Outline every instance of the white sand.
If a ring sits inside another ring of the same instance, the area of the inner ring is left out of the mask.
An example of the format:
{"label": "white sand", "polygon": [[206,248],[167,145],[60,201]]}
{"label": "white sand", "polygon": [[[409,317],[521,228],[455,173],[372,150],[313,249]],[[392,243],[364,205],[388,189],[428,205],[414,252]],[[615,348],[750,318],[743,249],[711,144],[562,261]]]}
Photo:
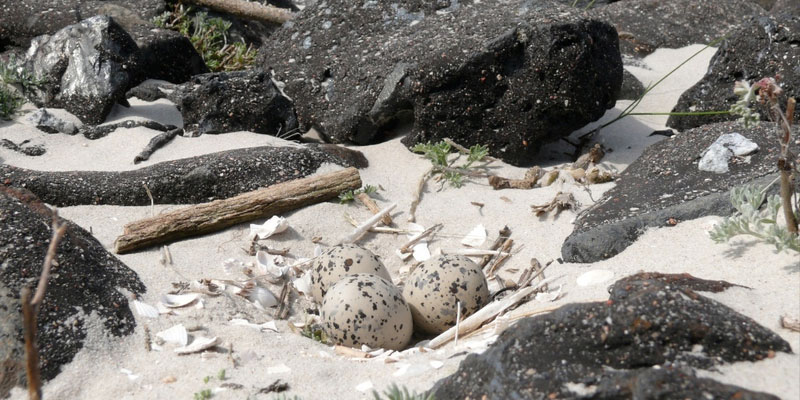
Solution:
{"label": "white sand", "polygon": [[[331,348],[290,332],[285,322],[278,322],[280,333],[261,332],[228,324],[230,318],[246,318],[259,323],[272,319],[265,313],[223,297],[204,298],[204,309],[180,309],[180,314],[149,320],[138,316],[135,334],[125,338],[107,338],[92,329],[85,347],[60,375],[44,387],[45,398],[64,399],[190,398],[201,389],[220,386],[215,378],[204,384],[203,378],[226,368],[227,383],[240,383],[245,389],[217,391],[215,399],[241,399],[280,378],[291,385],[289,394],[307,399],[326,398],[350,399],[371,398],[370,392],[362,393],[355,388],[368,380],[379,391],[393,382],[420,391],[455,371],[469,346],[480,346],[479,336],[433,352],[403,355],[401,362],[357,361],[336,355]],[[719,217],[705,217],[670,228],[652,229],[617,257],[593,264],[552,264],[546,276],[558,278],[551,287],[562,286],[564,296],[555,303],[529,302],[510,315],[572,302],[607,299],[606,286],[614,280],[639,271],[686,272],[702,278],[727,280],[753,289],[734,288],[719,294],[707,294],[780,334],[797,351],[800,347],[800,334],[781,329],[778,319],[782,314],[800,318],[800,262],[795,254],[775,253],[772,247],[741,238],[724,245],[713,244],[706,232]],[[507,224],[519,250],[502,270],[526,269],[532,256],[543,262],[559,258],[562,241],[572,232],[573,211],[540,219],[531,214],[530,205],[550,201],[559,188],[494,191],[481,180],[457,189],[429,184],[416,216],[421,225],[445,224],[441,234],[431,244],[430,248],[460,248],[459,237],[478,224],[484,224],[492,241],[498,230]],[[28,138],[47,143],[47,155],[31,158],[0,148],[0,158],[13,165],[40,170],[134,170],[132,159],[156,132],[144,128],[122,129],[96,142],[64,135],[47,135],[22,123],[0,125],[0,136],[17,141]],[[222,270],[223,261],[231,257],[252,262],[241,249],[249,246],[247,223],[220,232],[170,244],[174,267],[162,267],[157,249],[118,257],[138,273],[148,288],[142,300],[152,305],[178,281],[206,278],[233,279]],[[403,228],[416,183],[430,164],[395,140],[361,148],[371,165],[360,172],[364,183],[383,186],[378,203],[399,202],[393,218]],[[328,202],[285,214],[293,229],[264,242],[271,247],[290,247],[293,257],[310,257],[313,253],[312,237],[322,237],[323,244],[333,244],[353,229],[342,216],[346,212],[363,221],[371,215],[364,207]],[[782,354],[758,363],[738,363],[701,373],[722,381],[792,399],[800,398],[800,356]],[[604,165],[621,170],[637,158],[645,147],[662,138],[646,136],[655,129],[664,129],[665,117],[630,117],[604,130],[597,140],[614,149],[604,160]],[[242,363],[234,369],[226,353],[177,356],[168,344],[162,352],[147,352],[144,347],[144,325],[154,333],[179,323],[206,327],[200,335],[219,337]],[[61,214],[88,229],[109,249],[124,224],[176,206],[153,207],[80,206],[61,209]],[[244,132],[188,139],[178,138],[142,165],[223,150],[275,143],[276,139]],[[637,111],[669,111],[679,95],[702,76],[713,52],[709,49],[651,92]],[[677,50],[659,50],[645,60],[650,69],[628,68],[645,83],[653,82],[702,46],[692,46]],[[379,255],[394,276],[404,264],[393,252],[406,240],[404,236],[368,234],[360,243]],[[180,122],[179,114],[167,102],[147,103],[134,101],[131,109],[116,108],[110,119],[119,120],[131,115],[151,117],[167,123]],[[614,271],[612,280],[587,287],[576,286],[576,277],[592,268]],[[557,153],[565,146],[553,145],[545,149],[542,165],[558,165],[567,161]],[[565,184],[584,207],[593,203],[586,190]],[[497,174],[521,178],[525,170],[498,163]],[[597,199],[614,184],[592,185],[592,198]],[[605,115],[604,122],[617,114],[630,102],[621,102]],[[22,390],[14,390],[14,399],[26,398]],[[124,368],[136,375],[133,380],[120,371]],[[518,274],[503,272],[503,276],[515,279]],[[291,370],[282,372],[274,368],[284,365]],[[481,210],[471,203],[485,203]],[[430,361],[442,361],[438,369]]]}

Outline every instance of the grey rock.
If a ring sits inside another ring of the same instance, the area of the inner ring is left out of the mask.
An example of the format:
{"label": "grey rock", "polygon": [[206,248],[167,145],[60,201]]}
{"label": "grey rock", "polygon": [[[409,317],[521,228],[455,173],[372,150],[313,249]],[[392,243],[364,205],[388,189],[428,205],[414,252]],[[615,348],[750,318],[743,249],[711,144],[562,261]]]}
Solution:
{"label": "grey rock", "polygon": [[695,376],[693,368],[707,369],[725,363],[762,360],[777,351],[791,353],[791,346],[777,334],[722,304],[701,295],[697,291],[721,291],[733,285],[726,282],[701,280],[687,274],[675,275],[652,273],[642,273],[617,281],[610,289],[610,301],[568,304],[549,314],[524,319],[507,329],[485,353],[469,355],[454,374],[437,382],[431,392],[435,397],[444,399],[483,398],[511,399],[584,398],[578,393],[583,392],[593,399],[650,399],[723,398],[778,399],[773,395],[757,392]]}
{"label": "grey rock", "polygon": [[27,95],[37,106],[63,108],[76,116],[86,124],[99,124],[103,122],[114,104],[125,99],[125,92],[135,83],[138,48],[135,42],[116,22],[105,16],[97,16],[64,28],[51,36],[41,36],[32,41],[26,55],[25,67],[38,78],[46,80],[44,84]]}
{"label": "grey rock", "polygon": [[693,44],[702,44],[709,43],[729,33],[733,27],[741,26],[746,17],[767,15],[767,11],[748,0],[705,1],[685,0],[658,1],[648,0],[626,0],[585,11],[588,16],[608,22],[615,26],[620,35],[620,50],[622,54],[634,57],[644,57],[659,48],[678,48]]}
{"label": "grey rock", "polygon": [[724,174],[702,171],[697,168],[703,152],[721,135],[733,132],[739,132],[757,144],[762,149],[772,149],[776,147],[773,128],[763,125],[747,130],[734,121],[703,126],[687,131],[649,146],[622,174],[615,187],[606,192],[596,205],[581,213],[576,220],[575,229],[562,246],[562,256],[565,261],[585,263],[598,261],[614,256],[629,246],[648,228],[670,226],[669,221],[682,221],[710,215],[728,216],[735,210],[729,202],[729,191],[732,187],[750,183],[766,186],[771,181],[777,165],[777,151],[760,151],[750,156],[749,160],[733,159],[729,164],[729,171]]}
{"label": "grey rock", "polygon": [[63,28],[78,23],[87,18],[98,15],[110,15],[127,28],[129,23],[137,23],[150,20],[164,11],[166,7],[165,0],[123,0],[117,1],[95,0],[10,0],[0,2],[0,51],[13,46],[29,47],[31,40],[35,37],[43,35],[51,35]]}
{"label": "grey rock", "polygon": [[[42,377],[49,380],[57,374],[61,366],[67,364],[82,347],[87,333],[86,317],[92,313],[98,317],[106,334],[118,336],[130,334],[135,326],[135,321],[128,304],[128,299],[121,289],[137,294],[145,291],[145,287],[136,274],[112,255],[88,232],[68,220],[68,230],[58,247],[55,260],[57,265],[50,277],[48,288],[37,319],[38,340]],[[38,281],[44,256],[50,243],[52,217],[50,209],[28,191],[0,185],[0,232],[0,285],[7,287],[13,297],[19,298],[20,290],[24,287],[35,287]]]}
{"label": "grey rock", "polygon": [[39,156],[45,154],[46,150],[43,144],[32,144],[30,139],[24,140],[20,143],[16,143],[8,139],[0,139],[0,147],[4,147],[17,152],[30,156]]}
{"label": "grey rock", "polygon": [[0,281],[0,399],[6,398],[13,387],[24,384],[25,378],[25,356],[22,335],[22,319],[19,298],[15,295]]}
{"label": "grey rock", "polygon": [[78,134],[78,127],[73,122],[64,120],[54,115],[44,108],[39,108],[28,116],[27,120],[33,124],[42,131],[48,133],[64,133],[70,135]]}
{"label": "grey rock", "polygon": [[361,153],[332,145],[310,145],[305,147],[258,147],[225,151],[202,156],[159,163],[136,170],[119,172],[89,171],[51,172],[27,170],[4,164],[0,166],[0,182],[29,190],[48,203],[59,207],[86,204],[147,205],[152,203],[142,185],[146,184],[153,196],[155,204],[193,204],[226,198],[274,184],[307,176],[313,173],[324,163],[332,163],[344,166],[365,167],[368,163]]}
{"label": "grey rock", "polygon": [[465,146],[487,144],[491,154],[513,164],[529,162],[542,143],[557,139],[598,118],[614,104],[622,79],[622,68],[615,31],[607,24],[579,18],[576,10],[548,1],[449,1],[427,2],[414,1],[354,3],[342,0],[334,0],[310,5],[281,28],[260,50],[259,66],[265,70],[272,69],[277,80],[285,83],[285,93],[294,100],[302,130],[314,127],[332,141],[364,144],[380,138],[388,124],[412,115],[415,127],[403,142],[407,145],[449,137]]}
{"label": "grey rock", "polygon": [[[776,17],[762,17],[752,18],[741,28],[724,41],[711,61],[706,75],[694,86],[682,94],[672,112],[728,110],[738,99],[733,93],[733,85],[735,81],[747,80],[751,84],[763,78],[780,76],[779,83],[784,92],[783,101],[790,96],[800,97],[800,22],[800,16],[783,15]],[[666,125],[679,130],[684,130],[709,123],[735,119],[737,116],[724,114],[709,116],[670,116]],[[760,113],[762,120],[768,120],[765,107],[754,105],[754,109]],[[800,107],[795,112],[795,120],[800,119]]]}

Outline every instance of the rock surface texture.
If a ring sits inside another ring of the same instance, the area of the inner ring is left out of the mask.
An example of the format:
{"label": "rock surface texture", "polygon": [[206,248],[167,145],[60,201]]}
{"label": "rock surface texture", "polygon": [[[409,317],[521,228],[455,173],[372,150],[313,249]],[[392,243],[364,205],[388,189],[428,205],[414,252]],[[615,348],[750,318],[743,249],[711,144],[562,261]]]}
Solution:
{"label": "rock surface texture", "polygon": [[28,96],[39,107],[64,108],[86,124],[99,124],[103,122],[114,104],[120,101],[125,101],[125,93],[135,83],[138,51],[137,45],[126,31],[111,18],[104,16],[97,16],[64,28],[51,36],[41,36],[32,41],[26,55],[25,67],[38,78],[45,80],[44,84]]}
{"label": "rock surface texture", "polygon": [[[761,17],[752,19],[723,43],[712,59],[707,73],[698,83],[682,94],[672,112],[728,110],[738,99],[733,93],[734,81],[746,80],[751,84],[763,78],[780,76],[779,84],[784,91],[783,101],[789,97],[800,97],[800,15],[783,15],[776,17]],[[723,114],[712,116],[670,116],[667,125],[676,129],[683,130],[709,123],[735,119],[736,116]],[[755,106],[761,115],[762,120],[767,120],[766,107]],[[795,113],[795,120],[800,120],[800,108]]]}
{"label": "rock surface texture", "polygon": [[192,76],[209,72],[208,68],[200,55],[193,46],[188,38],[175,31],[153,27],[148,24],[131,27],[128,31],[139,47],[140,57],[138,74],[139,80],[150,79],[158,79],[178,84],[188,81]]}
{"label": "rock surface texture", "polygon": [[593,8],[586,11],[587,16],[605,21],[616,27],[620,37],[620,50],[623,55],[634,57],[644,57],[659,48],[678,48],[693,44],[709,43],[730,33],[734,28],[742,26],[747,17],[768,15],[765,10],[750,0],[705,1],[685,0],[660,1],[646,0],[624,0],[602,7]]}
{"label": "rock surface texture", "polygon": [[[562,247],[562,256],[566,261],[584,263],[593,262],[612,257],[628,247],[648,228],[669,226],[671,221],[678,222],[710,215],[730,215],[734,209],[730,202],[729,191],[732,187],[750,183],[766,186],[772,179],[771,175],[777,171],[777,145],[773,128],[767,124],[747,130],[734,121],[703,126],[690,130],[649,146],[638,159],[623,172],[615,187],[604,194],[597,204],[581,213],[575,223],[576,229],[566,240]],[[728,172],[723,174],[698,170],[698,164],[705,151],[722,135],[737,132],[759,145],[760,150],[750,156],[732,159],[728,165]],[[778,186],[772,186],[773,193]]]}
{"label": "rock surface texture", "polygon": [[[88,232],[73,223],[68,222],[68,230],[59,245],[45,298],[38,315],[38,343],[43,378],[49,379],[55,376],[61,366],[71,361],[74,355],[82,348],[89,318],[97,321],[107,333],[119,336],[131,333],[136,325],[126,297],[119,289],[141,294],[146,289],[135,272],[129,269],[109,252]],[[0,186],[0,255],[0,285],[8,288],[17,299],[23,286],[35,288],[39,277],[43,260],[50,242],[52,216],[50,210],[30,192],[6,186]],[[2,324],[11,323],[12,319],[4,318]]]}
{"label": "rock surface texture", "polygon": [[550,314],[524,319],[504,332],[484,354],[468,356],[453,375],[438,382],[431,391],[437,399],[501,398],[508,399],[538,398],[653,399],[715,398],[778,399],[773,396],[695,376],[691,368],[708,368],[725,363],[762,360],[777,352],[791,352],[790,345],[776,334],[722,304],[700,295],[696,291],[721,291],[730,285],[725,282],[701,280],[687,275],[671,275],[642,273],[617,281],[610,289],[610,300],[605,302],[568,304]]}
{"label": "rock surface texture", "polygon": [[304,147],[258,147],[226,151],[202,156],[159,163],[136,170],[119,172],[91,171],[52,172],[27,170],[4,164],[0,166],[0,181],[13,186],[22,187],[34,193],[46,202],[59,207],[86,204],[147,205],[152,204],[142,184],[150,188],[155,204],[191,204],[226,198],[274,184],[311,175],[325,162],[346,166],[365,167],[367,162],[359,152],[330,145]]}
{"label": "rock surface texture", "polygon": [[146,21],[162,13],[166,7],[165,0],[132,0],[118,1],[96,0],[10,0],[0,2],[0,51],[12,46],[28,47],[34,37],[42,35],[50,35],[67,26],[75,24],[87,18],[102,14],[118,16],[127,15],[131,19]]}
{"label": "rock surface texture", "polygon": [[622,67],[615,30],[607,24],[580,18],[574,9],[546,1],[447,1],[429,2],[413,1],[356,3],[340,0],[316,3],[306,8],[280,30],[260,50],[260,66],[265,70],[273,69],[277,80],[284,82],[286,94],[294,100],[300,124],[305,129],[313,127],[334,142],[368,143],[379,138],[388,124],[414,116],[414,128],[404,141],[407,146],[448,137],[465,146],[487,144],[491,154],[513,164],[527,163],[543,142],[555,140],[598,118],[613,105],[622,82]]}

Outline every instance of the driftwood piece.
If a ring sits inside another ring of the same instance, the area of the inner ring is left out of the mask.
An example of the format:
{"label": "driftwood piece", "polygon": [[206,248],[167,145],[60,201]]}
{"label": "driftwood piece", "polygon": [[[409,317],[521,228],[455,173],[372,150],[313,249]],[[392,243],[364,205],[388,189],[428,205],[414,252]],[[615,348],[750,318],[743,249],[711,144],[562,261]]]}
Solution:
{"label": "driftwood piece", "polygon": [[292,13],[288,10],[245,0],[187,0],[187,2],[202,6],[208,7],[215,10],[225,12],[239,17],[273,23],[282,24],[292,18]]}
{"label": "driftwood piece", "polygon": [[268,217],[308,205],[334,198],[342,191],[358,189],[362,184],[358,171],[354,167],[335,172],[284,182],[226,199],[197,205],[133,222],[125,226],[123,234],[115,240],[115,251],[119,254],[188,237],[214,232],[245,221]]}
{"label": "driftwood piece", "polygon": [[[375,215],[381,211],[379,207],[373,199],[366,193],[360,193],[355,196]],[[394,222],[391,217],[387,212],[381,219],[381,221],[384,225],[389,226]]]}
{"label": "driftwood piece", "polygon": [[182,132],[182,128],[175,128],[157,135],[151,139],[147,145],[134,159],[134,164],[137,164],[148,159],[155,151],[172,141],[178,134]]}

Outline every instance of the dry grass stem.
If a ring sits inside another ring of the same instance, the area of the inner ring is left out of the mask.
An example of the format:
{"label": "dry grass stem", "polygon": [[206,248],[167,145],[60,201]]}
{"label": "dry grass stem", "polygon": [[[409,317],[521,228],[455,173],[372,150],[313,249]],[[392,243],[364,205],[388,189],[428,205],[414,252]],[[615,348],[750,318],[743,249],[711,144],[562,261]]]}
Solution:
{"label": "dry grass stem", "polygon": [[355,243],[359,239],[371,228],[381,220],[383,216],[387,214],[397,207],[397,203],[392,203],[386,208],[382,210],[366,221],[358,226],[356,228],[352,233],[344,238],[340,243]]}
{"label": "dry grass stem", "polygon": [[411,203],[409,213],[408,222],[416,222],[416,215],[415,217],[416,210],[421,200],[422,194],[424,190],[425,184],[430,177],[435,168],[431,167],[428,171],[424,173],[418,182],[416,190],[414,195],[414,199]]}
{"label": "dry grass stem", "polygon": [[[497,250],[511,234],[511,230],[505,225],[504,228],[500,230],[498,236],[493,243],[489,248],[489,250]],[[488,264],[492,257],[492,255],[485,255],[479,265],[482,269]]]}
{"label": "dry grass stem", "polygon": [[401,253],[406,253],[410,252],[412,247],[417,243],[423,239],[431,235],[435,231],[442,227],[442,224],[439,223],[434,225],[413,237],[399,249]]}
{"label": "dry grass stem", "polygon": [[[380,208],[372,198],[366,193],[360,193],[355,196],[374,214],[380,213]],[[385,214],[381,219],[381,221],[384,225],[389,226],[393,223],[391,216],[389,214]]]}

